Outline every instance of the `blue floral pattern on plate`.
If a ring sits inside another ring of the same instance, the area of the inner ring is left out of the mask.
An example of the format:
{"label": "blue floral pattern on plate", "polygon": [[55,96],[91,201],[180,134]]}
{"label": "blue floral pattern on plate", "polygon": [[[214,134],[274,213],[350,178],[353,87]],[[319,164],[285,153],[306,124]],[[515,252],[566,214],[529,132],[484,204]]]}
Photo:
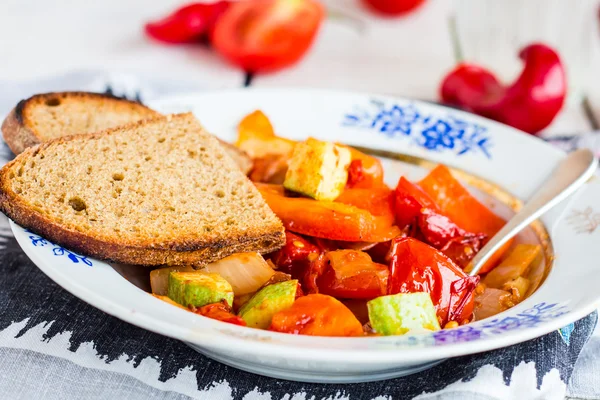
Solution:
{"label": "blue floral pattern on plate", "polygon": [[475,323],[452,329],[447,329],[434,332],[430,334],[400,336],[395,340],[394,345],[399,347],[412,346],[436,346],[466,342],[469,342],[504,334],[509,331],[536,327],[546,322],[554,319],[566,314],[569,310],[566,305],[547,303],[543,302],[537,304],[530,308],[513,315],[485,320],[480,324]]}
{"label": "blue floral pattern on plate", "polygon": [[68,259],[74,263],[82,263],[91,267],[93,266],[92,261],[85,256],[80,255],[70,251],[60,246],[50,242],[42,237],[29,230],[24,230],[29,234],[28,236],[31,241],[32,245],[38,247],[43,247],[47,245],[53,246],[52,251],[54,256],[67,256]]}
{"label": "blue floral pattern on plate", "polygon": [[422,113],[414,104],[401,105],[396,103],[387,104],[382,101],[372,100],[369,107],[356,107],[354,111],[345,115],[342,124],[344,126],[374,130],[389,137],[412,139],[412,143],[431,151],[451,151],[458,156],[469,153],[480,153],[491,159],[490,149],[492,144],[485,127],[450,115],[443,118]]}

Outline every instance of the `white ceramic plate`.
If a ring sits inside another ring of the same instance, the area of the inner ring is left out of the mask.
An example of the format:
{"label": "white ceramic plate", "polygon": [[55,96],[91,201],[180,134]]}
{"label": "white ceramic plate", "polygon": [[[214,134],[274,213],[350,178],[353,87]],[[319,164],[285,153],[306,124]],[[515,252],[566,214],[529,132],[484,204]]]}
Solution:
{"label": "white ceramic plate", "polygon": [[[92,305],[123,320],[152,331],[184,341],[210,357],[245,370],[274,377],[315,382],[355,382],[389,378],[418,371],[446,358],[490,350],[525,341],[553,331],[587,315],[598,305],[600,281],[600,182],[596,177],[570,199],[543,217],[542,221],[550,235],[556,257],[548,277],[535,293],[517,306],[496,316],[455,329],[411,336],[352,338],[327,338],[289,335],[235,326],[206,318],[181,310],[153,297],[132,284],[108,264],[73,253],[15,225],[11,225],[17,240],[25,252],[42,271],[67,290]],[[315,90],[281,90],[239,90],[187,95],[154,102],[149,105],[163,112],[193,111],[209,131],[227,140],[234,139],[236,123],[246,114],[260,108],[271,118],[278,134],[297,140],[309,136],[408,155],[441,163],[464,170],[496,184],[520,199],[527,199],[565,154],[539,140],[500,124],[462,112],[416,101],[382,96]],[[404,163],[388,161],[385,165],[388,183],[394,184],[400,173],[415,179],[425,173],[423,169]]]}

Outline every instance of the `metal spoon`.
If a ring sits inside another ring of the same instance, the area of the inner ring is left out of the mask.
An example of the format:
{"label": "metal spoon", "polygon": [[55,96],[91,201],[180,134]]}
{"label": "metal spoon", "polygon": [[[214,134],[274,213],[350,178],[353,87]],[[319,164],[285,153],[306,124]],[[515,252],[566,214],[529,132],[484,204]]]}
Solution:
{"label": "metal spoon", "polygon": [[598,167],[598,161],[589,149],[581,149],[571,153],[564,158],[518,213],[514,215],[500,231],[490,239],[486,245],[475,256],[467,268],[470,276],[475,276],[484,264],[500,247],[535,220],[572,194],[588,180],[595,172]]}

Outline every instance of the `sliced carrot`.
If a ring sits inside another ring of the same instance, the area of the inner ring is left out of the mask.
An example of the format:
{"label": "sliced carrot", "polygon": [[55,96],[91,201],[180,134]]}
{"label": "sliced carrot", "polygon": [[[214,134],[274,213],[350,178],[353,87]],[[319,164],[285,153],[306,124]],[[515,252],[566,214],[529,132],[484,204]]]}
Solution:
{"label": "sliced carrot", "polygon": [[363,335],[362,325],[355,316],[343,303],[331,296],[320,294],[310,294],[296,300],[291,307],[275,314],[272,319],[270,330],[287,333],[296,334],[318,336],[359,336]]}

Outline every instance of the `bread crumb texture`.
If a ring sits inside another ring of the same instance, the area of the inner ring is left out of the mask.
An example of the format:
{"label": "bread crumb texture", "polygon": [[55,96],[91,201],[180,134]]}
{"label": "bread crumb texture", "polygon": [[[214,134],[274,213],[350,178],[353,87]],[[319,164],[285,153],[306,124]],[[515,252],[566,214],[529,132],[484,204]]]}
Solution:
{"label": "bread crumb texture", "polygon": [[79,92],[66,92],[64,93],[52,93],[35,96],[28,100],[23,112],[23,117],[25,125],[32,129],[41,141],[47,140],[72,134],[91,133],[160,115],[158,113],[138,103],[99,94]]}
{"label": "bread crumb texture", "polygon": [[127,245],[190,251],[205,243],[221,241],[225,238],[241,238],[282,231],[281,223],[268,207],[254,186],[227,155],[215,138],[208,134],[190,113],[159,118],[100,133],[53,140],[23,153],[3,170],[3,187],[13,191],[10,195],[47,219],[59,224],[66,230],[77,231],[100,240]]}

